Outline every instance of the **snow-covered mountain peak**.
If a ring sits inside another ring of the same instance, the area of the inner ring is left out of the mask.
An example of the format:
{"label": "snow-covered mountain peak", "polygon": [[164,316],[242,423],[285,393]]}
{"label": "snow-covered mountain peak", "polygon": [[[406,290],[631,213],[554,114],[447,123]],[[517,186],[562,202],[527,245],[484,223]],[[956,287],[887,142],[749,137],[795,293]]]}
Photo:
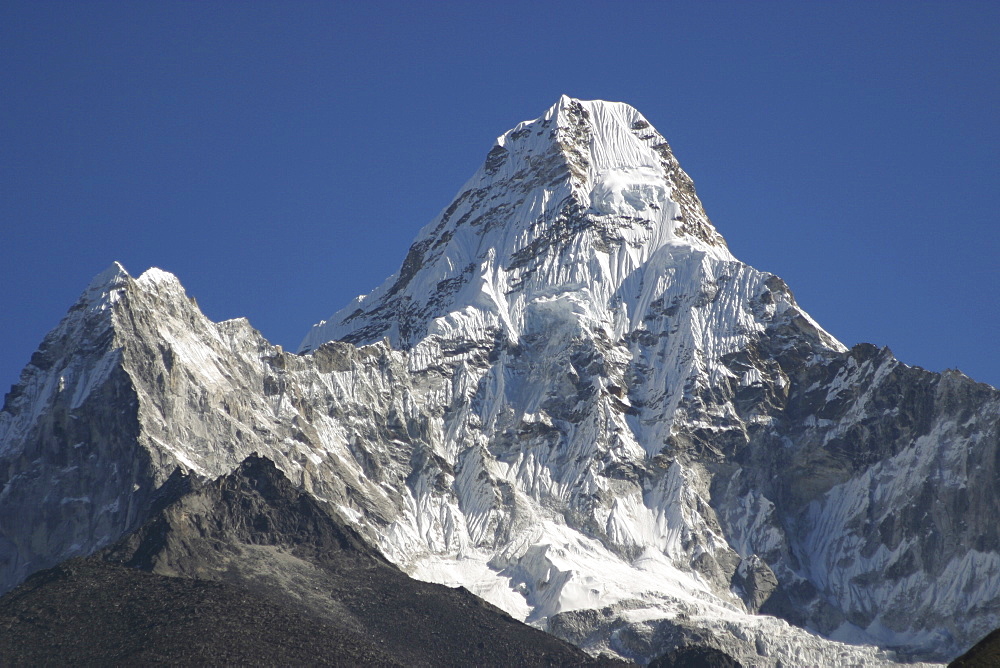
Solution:
{"label": "snow-covered mountain peak", "polygon": [[145,286],[180,286],[180,280],[173,274],[156,267],[151,267],[141,274],[137,280],[141,284]]}
{"label": "snow-covered mountain peak", "polygon": [[[650,139],[663,140],[639,111],[626,103],[576,99],[564,96],[539,119],[522,123],[498,138],[497,144],[513,150],[519,150],[517,143],[526,135],[525,130],[531,128],[542,143],[554,140],[568,150],[582,148],[587,150],[590,169],[588,176],[592,178],[606,170],[614,169],[655,168],[659,163],[660,156],[651,150]],[[573,132],[585,135],[587,142],[579,146],[573,146]]]}
{"label": "snow-covered mountain peak", "polygon": [[148,269],[137,278],[133,278],[119,261],[115,261],[106,269],[95,276],[81,296],[78,304],[85,308],[87,312],[95,312],[106,311],[117,302],[130,285],[144,292],[182,295],[186,296],[186,292],[176,276],[164,270],[154,267]]}
{"label": "snow-covered mountain peak", "polygon": [[81,301],[94,306],[111,299],[111,295],[125,286],[130,277],[122,264],[116,261],[106,269],[95,276],[81,296]]}
{"label": "snow-covered mountain peak", "polygon": [[[663,220],[670,231],[692,243],[702,242],[711,247],[726,245],[708,221],[694,193],[693,184],[680,168],[666,140],[639,111],[626,103],[576,99],[564,95],[541,118],[520,124],[500,137],[494,150],[494,163],[502,157],[509,157],[515,173],[533,166],[532,158],[553,148],[564,156],[571,184],[581,200],[594,214],[632,216]],[[672,203],[680,208],[669,217],[652,215]],[[685,221],[692,227],[669,225],[671,221]]]}
{"label": "snow-covered mountain peak", "polygon": [[[302,350],[314,349],[325,341],[343,339],[363,344],[387,337],[395,347],[408,348],[435,329],[435,321],[458,314],[481,329],[500,327],[508,339],[517,340],[525,326],[525,307],[537,299],[576,293],[589,295],[586,300],[600,310],[628,296],[620,293],[626,282],[656,255],[669,264],[679,262],[694,269],[704,257],[726,262],[735,260],[706,216],[689,177],[682,171],[665,139],[633,107],[623,103],[583,101],[564,96],[538,119],[521,123],[499,137],[482,166],[443,212],[420,231],[399,271],[369,295],[363,296],[314,328],[302,343]],[[455,329],[455,324],[441,321],[436,326],[444,335]]]}
{"label": "snow-covered mountain peak", "polygon": [[125,280],[129,278],[129,274],[120,262],[115,261],[107,268],[95,276],[91,281],[87,289],[88,291],[102,291],[109,287],[113,288],[122,284]]}

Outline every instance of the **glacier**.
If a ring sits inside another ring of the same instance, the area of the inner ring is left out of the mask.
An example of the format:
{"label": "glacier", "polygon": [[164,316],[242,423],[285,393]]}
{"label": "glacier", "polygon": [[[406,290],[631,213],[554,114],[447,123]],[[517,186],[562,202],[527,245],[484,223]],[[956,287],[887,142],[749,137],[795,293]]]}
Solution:
{"label": "glacier", "polygon": [[158,490],[177,468],[208,479],[231,472],[252,452],[270,458],[295,484],[332,507],[386,556],[416,578],[466,588],[504,610],[597,654],[608,653],[645,663],[673,647],[694,642],[716,646],[749,665],[880,665],[951,659],[1000,624],[1000,537],[995,524],[1000,498],[993,488],[1000,449],[1000,393],[953,371],[936,374],[900,363],[887,348],[842,345],[801,309],[782,279],[739,262],[714,227],[668,143],[637,110],[625,104],[563,97],[542,116],[502,135],[451,204],[421,230],[396,274],[308,331],[297,354],[272,345],[244,319],[213,323],[202,314],[174,276],[154,268],[134,279],[118,264],[99,276],[35,354],[0,412],[0,585],[5,591],[32,572],[109,544],[142,523],[156,503]]}

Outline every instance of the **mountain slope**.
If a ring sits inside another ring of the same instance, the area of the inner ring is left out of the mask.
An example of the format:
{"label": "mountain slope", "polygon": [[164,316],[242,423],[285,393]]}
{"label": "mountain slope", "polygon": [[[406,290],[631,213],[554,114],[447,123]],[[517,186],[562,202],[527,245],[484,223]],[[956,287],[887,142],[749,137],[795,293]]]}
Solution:
{"label": "mountain slope", "polygon": [[1000,628],[989,634],[965,653],[948,664],[949,668],[988,668],[1000,664]]}
{"label": "mountain slope", "polygon": [[[497,665],[573,666],[600,665],[578,649],[514,620],[469,593],[413,580],[396,569],[311,497],[295,487],[267,460],[252,455],[232,473],[206,484],[178,474],[167,484],[171,500],[137,531],[88,560],[72,560],[39,575],[0,601],[0,617],[5,623],[0,655],[21,662],[77,662],[103,664],[114,661],[285,664],[436,666]],[[137,567],[166,578],[132,570]]]}
{"label": "mountain slope", "polygon": [[451,205],[421,231],[396,276],[308,332],[299,356],[270,345],[244,321],[209,322],[171,275],[154,269],[133,280],[117,265],[98,279],[43,344],[0,412],[0,559],[5,589],[41,568],[106,546],[146,521],[176,467],[208,480],[231,472],[253,451],[268,457],[302,490],[331,505],[390,560],[418,578],[464,587],[510,613],[595,652],[607,651],[644,661],[697,639],[749,665],[875,665],[906,657],[949,659],[999,623],[995,476],[1000,427],[1000,394],[955,372],[937,375],[899,363],[888,350],[840,344],[803,312],[782,280],[737,261],[712,226],[665,140],[627,104],[562,99],[545,115],[505,133]]}
{"label": "mountain slope", "polygon": [[122,663],[148,665],[286,665],[403,666],[369,639],[345,634],[343,629],[314,619],[294,607],[277,604],[240,586],[220,582],[160,576],[88,558],[76,558],[39,573],[0,600],[0,617],[6,633],[0,634],[0,657],[8,665],[58,665],[103,666]]}

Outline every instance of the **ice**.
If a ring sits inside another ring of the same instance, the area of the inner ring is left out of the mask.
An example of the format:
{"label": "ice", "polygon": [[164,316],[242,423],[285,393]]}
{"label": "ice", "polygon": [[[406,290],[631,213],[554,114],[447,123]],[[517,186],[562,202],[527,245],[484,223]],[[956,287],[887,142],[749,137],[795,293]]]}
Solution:
{"label": "ice", "polygon": [[662,171],[650,166],[643,166],[634,168],[609,170],[597,176],[591,195],[591,207],[597,214],[629,216],[652,209],[661,210],[668,206],[667,190],[663,183]]}

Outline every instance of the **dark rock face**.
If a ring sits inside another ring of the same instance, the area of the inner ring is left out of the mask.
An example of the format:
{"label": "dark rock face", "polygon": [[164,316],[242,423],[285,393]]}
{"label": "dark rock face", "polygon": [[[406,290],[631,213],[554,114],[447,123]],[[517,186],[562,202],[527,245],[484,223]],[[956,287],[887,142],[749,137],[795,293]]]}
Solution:
{"label": "dark rock face", "polygon": [[286,550],[297,558],[336,566],[393,567],[353,531],[343,525],[313,498],[291,484],[270,460],[252,454],[232,473],[205,485],[177,473],[165,489],[172,489],[175,497],[138,530],[100,553],[105,560],[166,575],[206,577],[226,559],[219,554],[236,550],[241,546],[269,546]]}
{"label": "dark rock face", "polygon": [[948,664],[948,668],[994,668],[1000,665],[1000,628],[989,634],[965,653]]}
{"label": "dark rock face", "polygon": [[150,521],[118,543],[87,559],[74,559],[36,575],[0,600],[0,659],[7,663],[105,665],[118,662],[164,664],[288,664],[406,666],[520,665],[533,666],[618,665],[594,660],[578,649],[515,620],[466,591],[413,580],[393,566],[313,498],[293,486],[269,461],[252,455],[231,474],[205,484],[178,474],[164,486],[166,497]]}
{"label": "dark rock face", "polygon": [[5,591],[35,571],[109,543],[144,522],[159,493],[157,453],[135,447],[142,430],[139,414],[139,397],[123,365],[123,351],[111,315],[114,304],[110,291],[124,288],[130,279],[117,265],[103,274],[86,290],[57,328],[48,334],[21,375],[20,383],[6,395],[0,420],[0,591]]}
{"label": "dark rock face", "polygon": [[649,664],[649,668],[743,668],[743,665],[721,650],[709,647],[695,646],[676,649],[656,659]]}
{"label": "dark rock face", "polygon": [[740,592],[749,610],[756,612],[764,605],[778,585],[777,579],[773,572],[762,559],[755,555],[750,558],[742,561],[733,576],[733,584],[735,589]]}

